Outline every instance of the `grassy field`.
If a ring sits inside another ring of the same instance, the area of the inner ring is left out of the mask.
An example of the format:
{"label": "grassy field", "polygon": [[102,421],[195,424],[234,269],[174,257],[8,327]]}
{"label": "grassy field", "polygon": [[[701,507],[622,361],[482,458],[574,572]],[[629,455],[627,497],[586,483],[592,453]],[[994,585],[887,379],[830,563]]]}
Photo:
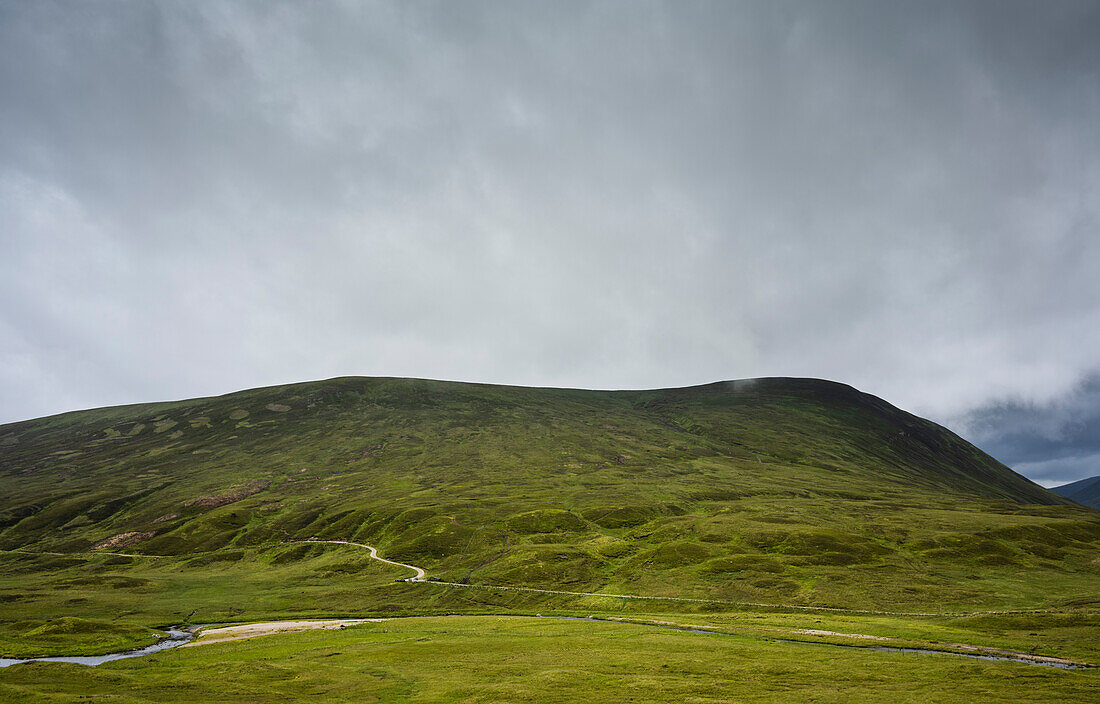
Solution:
{"label": "grassy field", "polygon": [[510,617],[432,617],[404,619],[354,626],[343,631],[311,632],[165,651],[149,658],[114,662],[97,668],[39,663],[0,670],[0,700],[28,702],[64,702],[106,697],[118,702],[160,702],[168,696],[178,702],[272,702],[313,700],[331,702],[656,702],[806,701],[825,702],[1093,702],[1100,683],[1100,671],[1064,670],[1002,662],[989,662],[946,655],[923,655],[771,641],[752,636],[685,633],[650,626]]}
{"label": "grassy field", "polygon": [[[787,647],[761,639],[802,628],[992,646],[1100,661],[1097,615],[1100,605],[1100,513],[1077,506],[1021,478],[949,431],[843,385],[813,380],[769,379],[661,391],[619,392],[531,389],[410,380],[353,378],[254,390],[216,398],[91,410],[0,427],[0,654],[14,656],[106,652],[151,641],[153,628],[178,623],[240,622],[305,617],[536,613],[652,618],[654,613],[693,619],[734,620],[762,649]],[[361,547],[292,543],[307,538],[355,540],[377,546],[385,557],[425,567],[430,577],[488,587],[524,587],[700,600],[650,601],[395,582],[411,573],[373,561]],[[794,607],[950,614],[941,616],[864,615]],[[1041,614],[964,616],[972,612],[1033,609]],[[914,672],[931,666],[908,654]],[[822,658],[867,658],[842,651]]]}

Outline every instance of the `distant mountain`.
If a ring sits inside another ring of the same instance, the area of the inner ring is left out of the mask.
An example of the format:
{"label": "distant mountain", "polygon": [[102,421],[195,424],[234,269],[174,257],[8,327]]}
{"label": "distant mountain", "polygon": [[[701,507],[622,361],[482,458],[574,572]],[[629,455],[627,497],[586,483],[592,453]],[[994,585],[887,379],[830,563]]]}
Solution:
{"label": "distant mountain", "polygon": [[1055,487],[1051,491],[1078,503],[1093,508],[1100,509],[1100,475]]}

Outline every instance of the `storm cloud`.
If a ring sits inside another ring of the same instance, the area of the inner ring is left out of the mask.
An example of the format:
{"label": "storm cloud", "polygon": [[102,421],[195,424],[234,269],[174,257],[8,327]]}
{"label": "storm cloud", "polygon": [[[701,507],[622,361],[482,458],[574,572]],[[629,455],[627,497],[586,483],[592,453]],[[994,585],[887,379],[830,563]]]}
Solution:
{"label": "storm cloud", "polygon": [[1017,471],[1046,486],[1056,486],[1087,477],[1100,475],[1100,376],[1087,379],[1073,392],[1045,403],[1036,403],[1017,400],[1000,401],[972,411],[960,424],[971,438],[997,457],[1008,458]]}
{"label": "storm cloud", "polygon": [[1030,465],[1063,456],[1051,446],[1004,440],[1027,435],[1070,446],[1081,438],[1041,433],[1042,425],[1083,399],[1095,405],[1100,358],[1100,3],[1090,2],[768,2],[435,3],[0,2],[0,422],[105,404],[194,396],[344,374],[411,376],[517,384],[612,388],[673,386],[770,374],[838,379],[970,433],[1012,464]]}

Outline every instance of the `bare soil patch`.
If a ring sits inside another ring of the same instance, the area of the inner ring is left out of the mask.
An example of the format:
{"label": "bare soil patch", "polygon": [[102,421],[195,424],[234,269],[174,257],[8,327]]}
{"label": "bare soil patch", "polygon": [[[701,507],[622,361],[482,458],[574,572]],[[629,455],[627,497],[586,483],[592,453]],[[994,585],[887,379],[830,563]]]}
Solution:
{"label": "bare soil patch", "polygon": [[288,633],[319,629],[326,630],[336,630],[366,622],[381,622],[388,619],[372,618],[368,619],[344,619],[317,621],[282,621],[237,625],[201,630],[198,638],[182,647],[188,647],[239,640],[281,633]]}
{"label": "bare soil patch", "polygon": [[186,507],[214,508],[236,502],[262,491],[270,486],[270,480],[254,480],[245,485],[233,488],[224,493],[197,498],[185,503]]}
{"label": "bare soil patch", "polygon": [[129,531],[111,537],[93,546],[93,549],[98,550],[127,547],[134,545],[155,536],[155,531]]}

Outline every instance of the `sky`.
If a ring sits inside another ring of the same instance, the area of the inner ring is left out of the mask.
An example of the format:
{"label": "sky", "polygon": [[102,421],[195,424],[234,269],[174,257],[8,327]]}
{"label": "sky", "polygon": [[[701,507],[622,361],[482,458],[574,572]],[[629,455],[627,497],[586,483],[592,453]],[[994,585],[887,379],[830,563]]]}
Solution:
{"label": "sky", "polygon": [[1100,472],[1100,2],[645,2],[68,2],[0,0],[0,423],[97,406],[218,394],[246,388],[345,375],[404,376],[541,386],[648,389],[760,376],[812,376],[842,381],[952,428],[1030,478],[1050,486]]}

